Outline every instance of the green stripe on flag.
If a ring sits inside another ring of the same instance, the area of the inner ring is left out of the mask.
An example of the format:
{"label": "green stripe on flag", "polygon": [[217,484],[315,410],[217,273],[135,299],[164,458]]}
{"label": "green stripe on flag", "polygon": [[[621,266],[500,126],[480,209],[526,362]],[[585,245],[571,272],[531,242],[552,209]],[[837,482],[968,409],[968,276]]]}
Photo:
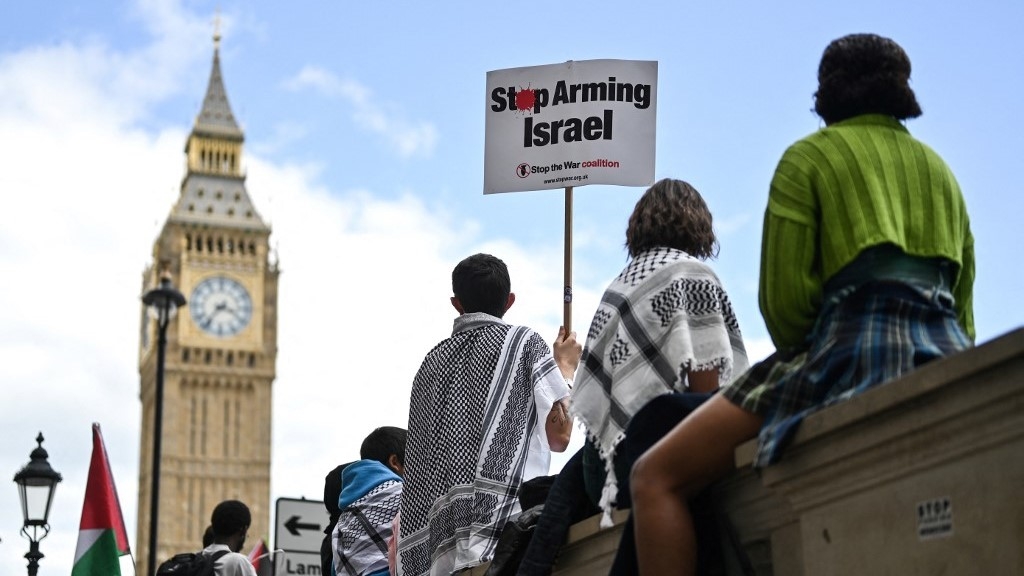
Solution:
{"label": "green stripe on flag", "polygon": [[110,529],[104,530],[94,543],[73,566],[71,576],[121,576],[119,556],[114,531]]}

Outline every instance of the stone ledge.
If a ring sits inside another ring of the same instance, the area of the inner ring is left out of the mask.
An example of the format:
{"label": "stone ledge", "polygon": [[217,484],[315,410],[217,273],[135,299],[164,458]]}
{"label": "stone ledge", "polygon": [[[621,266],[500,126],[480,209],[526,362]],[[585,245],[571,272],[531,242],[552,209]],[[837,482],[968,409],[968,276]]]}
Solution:
{"label": "stone ledge", "polygon": [[[1024,564],[1020,543],[1024,541],[1024,504],[1018,495],[1024,481],[1024,332],[1022,328],[969,350],[929,364],[900,379],[810,415],[804,422],[781,461],[757,473],[749,467],[756,443],[748,441],[735,452],[739,470],[715,487],[721,508],[729,516],[758,574],[814,575],[888,573],[1019,574]],[[928,511],[941,505],[949,515],[930,519]]]}
{"label": "stone ledge", "polygon": [[600,528],[601,513],[571,525],[566,543],[562,548],[554,565],[552,576],[589,576],[608,573],[614,560],[623,528],[629,514],[629,510],[613,510],[612,516],[613,525],[608,528]]}
{"label": "stone ledge", "polygon": [[[957,355],[928,364],[906,376],[808,416],[781,462],[758,472],[750,468],[757,441],[746,442],[735,450],[737,471],[711,487],[718,506],[728,520],[755,575],[834,576],[878,574],[1024,574],[1024,503],[1019,494],[1024,484],[1024,327]],[[598,515],[574,524],[554,567],[554,576],[606,574],[612,565],[628,510],[614,511],[614,527],[601,530]],[[726,554],[728,574],[743,574],[736,554]],[[486,565],[469,572],[469,576],[483,576]]]}

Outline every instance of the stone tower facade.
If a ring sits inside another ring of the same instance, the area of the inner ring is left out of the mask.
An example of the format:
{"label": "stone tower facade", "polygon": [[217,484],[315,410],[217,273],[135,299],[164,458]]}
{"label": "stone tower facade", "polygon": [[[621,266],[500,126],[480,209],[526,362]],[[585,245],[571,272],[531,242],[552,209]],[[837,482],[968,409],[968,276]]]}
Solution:
{"label": "stone tower facade", "polygon": [[[269,248],[270,227],[258,213],[247,192],[242,164],[243,132],[233,116],[224,87],[219,60],[219,37],[215,37],[213,64],[204,101],[185,146],[186,168],[178,199],[153,246],[152,262],[143,274],[143,293],[158,285],[161,275],[167,275],[188,301],[168,325],[165,360],[156,564],[179,552],[199,550],[214,505],[230,498],[247,503],[253,515],[246,548],[269,536],[272,386],[276,375],[278,268]],[[148,567],[154,419],[156,401],[157,325],[143,310],[139,357],[142,416],[137,537],[137,566]]]}

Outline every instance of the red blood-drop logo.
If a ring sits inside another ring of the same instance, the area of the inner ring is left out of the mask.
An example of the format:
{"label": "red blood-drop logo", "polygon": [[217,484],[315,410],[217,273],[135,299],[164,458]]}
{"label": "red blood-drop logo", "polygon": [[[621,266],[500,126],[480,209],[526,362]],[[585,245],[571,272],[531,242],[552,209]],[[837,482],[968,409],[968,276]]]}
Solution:
{"label": "red blood-drop logo", "polygon": [[521,88],[516,92],[515,101],[515,105],[518,111],[526,112],[527,111],[532,111],[536,102],[535,90],[531,89],[529,86],[525,89]]}

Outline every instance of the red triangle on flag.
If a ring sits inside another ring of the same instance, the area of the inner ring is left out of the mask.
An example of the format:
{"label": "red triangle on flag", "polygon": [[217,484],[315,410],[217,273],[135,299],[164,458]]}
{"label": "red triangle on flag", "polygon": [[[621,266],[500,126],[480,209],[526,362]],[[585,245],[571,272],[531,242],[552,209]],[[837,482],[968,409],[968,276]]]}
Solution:
{"label": "red triangle on flag", "polygon": [[93,448],[85,494],[80,526],[80,530],[101,529],[113,529],[119,555],[129,554],[129,545],[122,513],[99,424],[95,422],[92,426],[93,436]]}

